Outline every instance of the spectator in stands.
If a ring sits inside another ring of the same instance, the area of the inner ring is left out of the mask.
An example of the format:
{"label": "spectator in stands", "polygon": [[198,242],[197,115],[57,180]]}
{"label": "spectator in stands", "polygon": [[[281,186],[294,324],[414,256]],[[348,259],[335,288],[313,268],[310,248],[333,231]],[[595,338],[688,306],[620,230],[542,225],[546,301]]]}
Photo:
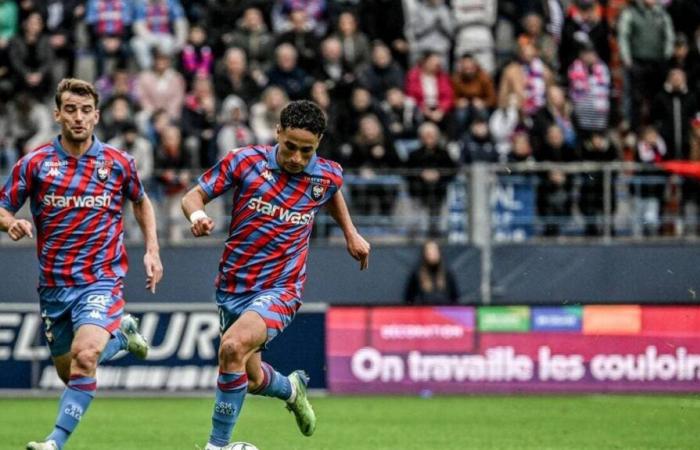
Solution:
{"label": "spectator in stands", "polygon": [[390,49],[382,41],[376,41],[373,45],[372,49],[371,62],[364,67],[360,72],[359,79],[359,83],[370,91],[374,98],[384,98],[388,89],[396,87],[401,88],[404,82],[404,74],[401,68],[392,58]]}
{"label": "spectator in stands", "polygon": [[359,179],[356,183],[350,185],[351,197],[351,203],[354,209],[361,215],[367,216],[377,213],[384,216],[390,215],[392,211],[398,191],[398,185],[383,177],[382,171],[396,169],[399,165],[399,158],[389,137],[384,134],[381,123],[377,117],[371,114],[361,117],[359,124],[358,131],[352,142],[352,155],[344,167],[358,171]]}
{"label": "spectator in stands", "polygon": [[[642,233],[646,236],[657,235],[660,227],[660,215],[663,205],[665,186],[665,177],[661,171],[646,171],[636,175],[639,181],[638,185],[633,185],[635,198],[635,235]],[[642,129],[636,148],[637,152],[636,157],[637,161],[651,165],[662,161],[666,158],[667,152],[666,143],[653,126],[647,126]]]}
{"label": "spectator in stands", "polygon": [[308,17],[307,12],[303,9],[298,9],[293,11],[288,15],[292,26],[290,30],[278,36],[275,46],[278,46],[283,43],[287,43],[294,46],[299,56],[299,66],[308,73],[313,72],[317,63],[319,51],[318,40],[317,36],[313,33],[312,24]]}
{"label": "spectator in stands", "polygon": [[260,101],[252,106],[250,124],[257,141],[261,144],[272,144],[276,142],[276,125],[279,121],[281,111],[289,100],[285,92],[280,88],[276,86],[270,86],[263,91]]}
{"label": "spectator in stands", "polygon": [[673,0],[669,2],[667,1],[663,3],[674,25],[676,31],[687,36],[692,36],[700,23],[700,4],[695,0]]}
{"label": "spectator in stands", "polygon": [[411,305],[444,305],[457,304],[459,300],[459,295],[454,275],[443,259],[437,242],[433,240],[427,240],[422,247],[421,257],[419,265],[411,274],[405,288],[405,303]]}
{"label": "spectator in stands", "polygon": [[54,53],[48,38],[44,33],[44,20],[38,12],[31,12],[22,23],[22,32],[11,39],[8,45],[8,50],[10,65],[15,77],[14,85],[17,90],[29,92],[38,99],[43,101],[48,97],[53,86],[52,73],[54,58]]}
{"label": "spectator in stands", "polygon": [[[603,217],[605,210],[605,178],[602,170],[594,170],[582,174],[579,198],[579,208],[584,218],[585,224],[584,232],[586,236],[599,236],[603,234]],[[582,143],[580,155],[582,160],[600,163],[612,162],[618,160],[618,151],[604,132],[593,131]],[[609,193],[610,197],[610,214],[614,216],[616,195],[614,189],[614,179],[611,175],[611,187]]]}
{"label": "spectator in stands", "polygon": [[332,99],[337,102],[343,102],[347,100],[356,81],[356,77],[352,70],[344,61],[342,57],[342,46],[340,40],[335,37],[328,37],[321,44],[321,58],[316,64],[314,78],[325,83]]}
{"label": "spectator in stands", "polygon": [[517,128],[512,134],[510,138],[511,143],[510,146],[510,150],[507,156],[508,162],[527,162],[534,161],[532,147],[529,134],[525,128]]}
{"label": "spectator in stands", "polygon": [[318,38],[325,36],[328,30],[328,13],[326,0],[276,0],[271,13],[272,24],[274,32],[279,35],[291,29],[292,25],[290,15],[293,11],[303,9],[310,21],[310,27],[315,33]]}
{"label": "spectator in stands", "polygon": [[423,121],[422,116],[419,109],[412,98],[406,96],[400,88],[395,87],[389,89],[386,94],[385,99],[380,105],[384,118],[386,129],[395,145],[397,151],[402,160],[407,160],[410,152],[418,148],[419,144],[417,137],[417,129]]}
{"label": "spectator in stands", "polygon": [[212,48],[208,45],[206,28],[200,24],[195,24],[190,27],[188,39],[180,55],[180,71],[184,76],[189,86],[196,77],[204,77],[209,78],[213,73],[214,56]]}
{"label": "spectator in stands", "polygon": [[50,109],[44,104],[39,102],[35,97],[26,91],[22,91],[13,96],[13,101],[9,102],[7,110],[7,114],[9,126],[9,148],[15,149],[18,157],[22,157],[38,147],[38,146],[51,140],[54,133],[53,120]]}
{"label": "spectator in stands", "polygon": [[507,106],[512,94],[514,94],[517,101],[518,108],[527,116],[533,116],[545,105],[547,87],[554,83],[552,73],[538,56],[536,47],[530,42],[521,39],[518,46],[518,60],[507,65],[503,72],[499,88],[499,104],[502,108]]}
{"label": "spectator in stands", "polygon": [[700,91],[700,25],[698,25],[697,29],[689,43],[688,65],[687,74],[689,87],[692,92],[696,92]]}
{"label": "spectator in stands", "polygon": [[505,107],[499,107],[494,111],[489,120],[489,130],[496,147],[499,162],[505,162],[509,160],[513,142],[512,140],[513,134],[519,126],[523,129],[527,128],[522,121],[521,113],[518,109],[518,100],[515,94],[512,94]]}
{"label": "spectator in stands", "polygon": [[135,14],[133,2],[129,0],[88,0],[85,20],[89,31],[95,57],[97,76],[106,75],[105,64],[110,57],[126,62],[129,54],[129,40],[131,36],[131,29]]}
{"label": "spectator in stands", "polygon": [[434,123],[426,122],[420,126],[418,132],[421,146],[410,154],[406,167],[413,172],[408,176],[409,190],[410,195],[420,205],[428,210],[429,224],[429,235],[434,236],[439,235],[439,223],[440,213],[446,196],[448,183],[453,179],[457,165],[452,159],[443,144],[440,130]]}
{"label": "spectator in stands", "polygon": [[257,8],[247,8],[242,18],[237,24],[235,31],[229,36],[225,35],[226,42],[228,48],[235,47],[240,48],[245,51],[247,57],[249,70],[251,74],[258,84],[264,84],[264,73],[271,69],[274,49],[274,37],[268,29],[264,21],[261,11]]}
{"label": "spectator in stands", "polygon": [[135,160],[136,166],[140,179],[148,186],[153,175],[154,171],[154,155],[153,148],[149,140],[139,134],[135,122],[127,121],[118,134],[107,143],[130,154]]}
{"label": "spectator in stands", "polygon": [[96,81],[95,86],[102,102],[106,103],[113,97],[120,96],[124,96],[128,98],[130,102],[135,103],[139,102],[136,96],[136,82],[137,78],[131,73],[123,62],[117,65],[111,73],[106,73]]}
{"label": "spectator in stands", "polygon": [[188,170],[191,166],[184,148],[180,129],[174,126],[166,126],[162,133],[160,145],[156,148],[155,167],[157,172],[156,179],[160,186],[163,195],[162,200],[157,204],[162,208],[158,217],[163,218],[162,223],[167,235],[171,242],[180,242],[183,237],[184,231],[178,219],[180,213],[180,203],[181,193],[186,189],[190,182]]}
{"label": "spectator in stands", "polygon": [[298,65],[298,56],[294,47],[289,44],[281,44],[275,51],[275,65],[267,72],[268,86],[278,86],[284,90],[291,100],[297,100],[306,97],[311,84],[311,79],[306,72],[301,69]]}
{"label": "spectator in stands", "polygon": [[73,74],[74,70],[75,55],[74,48],[74,32],[79,22],[84,21],[85,11],[84,0],[46,0],[46,7],[47,13],[45,17],[46,21],[46,32],[49,38],[49,42],[54,52],[56,58],[53,69],[53,79],[59,80],[64,78],[69,74]]}
{"label": "spectator in stands", "polygon": [[233,94],[225,99],[222,105],[218,120],[220,128],[216,138],[217,159],[223,158],[228,152],[238,148],[253,144],[256,138],[250,128],[246,125],[248,116],[246,106],[242,99]]}
{"label": "spectator in stands", "polygon": [[[339,162],[350,156],[351,148],[348,143],[341,145],[338,127],[338,122],[340,115],[340,105],[336,102],[332,102],[325,82],[317,81],[312,85],[310,97],[316,103],[324,113],[326,117],[326,130],[317,150],[317,155]],[[341,153],[344,148],[346,150],[346,154]]]}
{"label": "spectator in stands", "polygon": [[4,103],[14,88],[13,80],[13,76],[8,53],[9,42],[18,33],[18,10],[16,2],[12,0],[0,0],[0,103]]}
{"label": "spectator in stands", "polygon": [[451,4],[454,16],[455,26],[455,46],[454,59],[456,60],[466,53],[470,54],[482,69],[489,74],[495,71],[494,49],[495,45],[492,30],[496,22],[497,12],[497,2],[490,0],[452,0]]}
{"label": "spectator in stands", "polygon": [[576,147],[577,139],[572,112],[571,106],[567,101],[566,97],[562,88],[556,85],[551,85],[547,90],[547,104],[533,117],[533,145],[538,148],[545,139],[547,132],[551,125],[556,125],[563,131],[565,143],[571,147]]}
{"label": "spectator in stands", "polygon": [[147,122],[142,124],[137,123],[138,129],[143,130],[142,133],[148,139],[154,149],[154,150],[160,147],[164,130],[168,127],[174,125],[167,112],[163,109],[158,109],[148,118]]}
{"label": "spectator in stands", "polygon": [[386,123],[382,111],[369,92],[369,91],[362,87],[356,87],[352,92],[349,105],[341,111],[338,123],[339,138],[344,142],[351,142],[358,130],[359,126],[359,122],[362,117],[368,114],[372,114],[380,118],[381,123]]}
{"label": "spectator in stands", "polygon": [[233,47],[227,50],[223,59],[219,64],[216,71],[215,82],[215,91],[218,98],[223,99],[230,95],[234,95],[239,97],[244,100],[247,104],[251,104],[258,96],[261,90],[260,86],[256,82],[250,74],[247,68],[247,58],[244,51],[239,48]]}
{"label": "spectator in stands", "polygon": [[519,37],[518,41],[526,41],[534,45],[537,50],[538,54],[543,61],[552,71],[556,72],[559,67],[558,48],[557,43],[552,36],[545,32],[542,17],[535,13],[531,12],[525,15],[522,20],[522,24],[524,31]]}
{"label": "spectator in stands", "polygon": [[427,52],[423,57],[419,64],[415,66],[407,73],[405,85],[406,94],[414,99],[425,119],[438,124],[443,129],[447,127],[448,116],[454,105],[454,95],[449,76],[442,68],[440,57],[437,53]]}
{"label": "spectator in stands", "polygon": [[100,134],[100,139],[104,142],[108,141],[121,134],[125,126],[131,125],[134,112],[134,106],[126,96],[119,95],[110,98],[109,100],[103,103],[104,105],[101,109],[100,121],[98,127]]}
{"label": "spectator in stands", "polygon": [[657,92],[662,88],[666,71],[666,63],[673,53],[674,34],[673,25],[669,16],[661,5],[657,5],[657,0],[634,0],[621,14],[618,25],[618,36],[620,48],[620,55],[626,71],[625,93],[624,97],[628,103],[625,109],[626,120],[630,121],[632,129],[638,129],[648,118],[651,99],[647,97],[648,93]]}
{"label": "spectator in stands", "polygon": [[207,28],[215,53],[217,60],[223,55],[226,49],[231,47],[235,29],[245,11],[249,8],[255,7],[262,11],[261,15],[268,16],[271,6],[269,0],[207,0],[206,17]]}
{"label": "spectator in stands", "polygon": [[[382,42],[391,49],[393,57],[404,70],[407,66],[407,62],[409,47],[404,34],[405,22],[405,16],[403,0],[365,0],[360,3],[360,17],[359,22],[361,27],[366,33],[370,40],[378,40]],[[387,11],[391,11],[391,14],[386,14]]]}
{"label": "spectator in stands", "polygon": [[669,61],[669,68],[679,68],[685,71],[689,77],[693,71],[695,63],[690,53],[690,49],[686,35],[678,33],[675,38],[673,53]]}
{"label": "spectator in stands", "polygon": [[131,46],[135,57],[141,70],[150,69],[153,64],[153,50],[156,49],[161,53],[173,55],[179,53],[183,48],[186,42],[188,25],[180,0],[136,0],[133,30],[134,35],[131,41]]}
{"label": "spectator in stands", "polygon": [[592,46],[599,57],[606,65],[610,63],[611,54],[609,41],[611,31],[604,14],[603,8],[594,0],[575,0],[568,13],[564,23],[561,41],[558,49],[562,75],[564,75],[579,54],[581,49]]}
{"label": "spectator in stands", "polygon": [[685,72],[679,68],[674,68],[669,71],[664,88],[654,96],[651,119],[655,127],[660,133],[666,143],[667,151],[666,159],[688,159],[688,155],[690,120],[698,110],[698,105],[696,99],[696,93],[689,92]]}
{"label": "spectator in stands", "polygon": [[[528,0],[519,3],[525,3],[524,10],[533,12],[539,15],[543,20],[545,25],[545,29],[554,39],[558,44],[562,38],[562,29],[564,25],[565,15],[565,10],[561,0]],[[572,8],[571,1],[567,0],[565,3],[570,10]],[[498,2],[502,4],[506,4],[509,2],[502,0]]]}
{"label": "spectator in stands", "polygon": [[471,122],[468,131],[465,131],[460,140],[461,148],[461,159],[463,163],[468,165],[473,163],[482,162],[491,163],[498,162],[499,156],[490,134],[488,120],[486,114],[478,114]]}
{"label": "spectator in stands", "polygon": [[157,47],[154,51],[154,61],[152,70],[143,71],[139,74],[136,84],[136,91],[142,111],[142,116],[149,117],[156,109],[164,109],[171,120],[176,121],[180,119],[186,91],[186,84],[183,76],[171,67],[171,55],[161,52]]}
{"label": "spectator in stands", "polygon": [[188,160],[194,164],[198,163],[200,168],[209,168],[216,162],[217,153],[214,144],[215,133],[217,126],[216,116],[217,106],[213,87],[209,78],[203,77],[196,77],[191,90],[185,97],[182,115],[182,125],[181,129],[184,136],[185,148],[188,154]]}
{"label": "spectator in stands", "polygon": [[341,44],[342,48],[343,61],[355,74],[359,74],[360,69],[370,62],[370,44],[365,34],[358,30],[357,19],[351,12],[344,12],[339,15],[337,31],[334,36],[338,38]]}
{"label": "spectator in stands", "polygon": [[443,0],[416,0],[407,15],[407,35],[410,46],[410,65],[416,64],[423,60],[426,53],[435,54],[444,68],[449,67],[449,53],[454,31],[454,26],[450,10]]}
{"label": "spectator in stands", "polygon": [[[544,224],[543,236],[558,236],[562,227],[569,220],[571,213],[572,198],[571,194],[572,184],[571,176],[559,168],[544,171],[540,176],[540,181],[537,188],[537,201],[538,213]],[[562,163],[577,159],[573,148],[566,144],[563,131],[558,125],[552,124],[547,129],[542,147],[535,147],[534,156],[537,161]]]}
{"label": "spectator in stands", "polygon": [[460,56],[456,69],[452,77],[452,85],[455,97],[454,127],[456,132],[453,134],[458,135],[469,126],[472,117],[483,115],[489,116],[490,112],[496,105],[496,95],[493,80],[480,66],[472,54],[466,53]]}
{"label": "spectator in stands", "polygon": [[575,124],[578,130],[584,134],[592,132],[603,132],[608,128],[610,109],[611,81],[610,72],[604,62],[598,58],[593,46],[589,44],[581,47],[578,58],[571,65],[568,70],[569,96],[573,104]]}

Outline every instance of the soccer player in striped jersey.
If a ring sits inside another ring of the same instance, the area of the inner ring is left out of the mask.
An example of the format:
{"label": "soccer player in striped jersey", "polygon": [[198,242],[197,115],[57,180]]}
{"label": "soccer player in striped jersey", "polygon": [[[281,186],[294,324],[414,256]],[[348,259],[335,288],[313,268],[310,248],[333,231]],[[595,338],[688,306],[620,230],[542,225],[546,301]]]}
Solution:
{"label": "soccer player in striped jersey", "polygon": [[145,237],[146,251],[144,262],[147,276],[146,287],[153,292],[162,275],[154,211],[139,179],[133,158],[120,150],[103,144],[92,133],[99,119],[98,96],[93,85],[81,80],[65,79],[59,83],[55,98],[54,118],[61,127],[60,136],[23,157],[14,167],[5,185],[0,191],[0,230],[6,231],[14,241],[34,236],[32,223],[14,216],[28,198],[36,230],[40,274],[39,287],[40,307],[47,340],[58,375],[66,383],[54,429],[44,441],[26,444],[29,450],[61,450],[85,413],[96,392],[96,368],[99,361],[108,360],[121,350],[128,350],[140,357],[146,357],[148,346],[138,331],[135,319],[128,315],[123,317],[122,279],[127,271],[127,259],[123,242],[122,214],[127,198],[133,202],[135,216]]}
{"label": "soccer player in striped jersey", "polygon": [[261,360],[260,350],[287,327],[300,307],[310,235],[315,214],[324,205],[343,231],[349,254],[359,261],[361,270],[367,268],[370,246],[354,227],[340,189],[342,185],[342,169],[337,163],[319,157],[315,154],[326,126],[325,116],[318,106],[311,102],[302,100],[290,103],[283,109],[277,129],[278,144],[273,147],[256,145],[233,150],[200,177],[197,185],[185,195],[182,201],[183,212],[192,224],[191,230],[195,237],[209,235],[215,226],[204,210],[205,204],[228,191],[233,200],[232,218],[216,282],[216,297],[220,315],[222,336],[219,351],[219,373],[212,422],[212,431],[205,450],[217,450],[227,445],[247,392],[282,399],[294,414],[300,430],[306,437],[314,433],[316,419],[306,394],[308,376],[301,370],[285,376]]}

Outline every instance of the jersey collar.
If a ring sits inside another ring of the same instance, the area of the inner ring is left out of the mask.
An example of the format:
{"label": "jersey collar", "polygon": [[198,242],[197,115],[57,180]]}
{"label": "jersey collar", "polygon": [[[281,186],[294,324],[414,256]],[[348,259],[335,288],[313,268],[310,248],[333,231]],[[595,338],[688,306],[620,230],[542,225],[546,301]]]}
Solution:
{"label": "jersey collar", "polygon": [[[282,170],[278,163],[276,159],[279,144],[276,144],[268,155],[267,162],[268,160],[268,168],[272,170]],[[302,172],[309,175],[313,175],[316,168],[318,158],[315,152],[308,164]]]}
{"label": "jersey collar", "polygon": [[[93,141],[91,146],[86,153],[81,156],[81,158],[84,156],[91,156],[97,158],[99,158],[102,153],[103,148],[103,144],[99,141],[95,135],[91,136]],[[76,158],[64,149],[61,143],[61,136],[59,135],[53,139],[53,146],[63,157],[79,159],[80,158]]]}

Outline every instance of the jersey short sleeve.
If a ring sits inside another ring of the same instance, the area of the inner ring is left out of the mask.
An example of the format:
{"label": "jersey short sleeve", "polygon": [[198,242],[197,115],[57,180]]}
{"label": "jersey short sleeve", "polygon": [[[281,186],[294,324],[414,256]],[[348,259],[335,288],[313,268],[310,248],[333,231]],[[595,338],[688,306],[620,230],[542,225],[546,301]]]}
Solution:
{"label": "jersey short sleeve", "polygon": [[233,187],[239,184],[246,154],[246,148],[240,148],[230,152],[204,173],[199,178],[197,183],[204,191],[211,200],[221,195]]}
{"label": "jersey short sleeve", "polygon": [[129,158],[125,182],[123,186],[123,192],[124,196],[133,202],[138,202],[145,196],[145,190],[136,170],[135,161],[133,158]]}
{"label": "jersey short sleeve", "polygon": [[17,212],[21,208],[29,194],[30,177],[29,168],[29,158],[26,157],[21,159],[16,163],[4,185],[0,190],[0,207],[1,207],[13,213]]}

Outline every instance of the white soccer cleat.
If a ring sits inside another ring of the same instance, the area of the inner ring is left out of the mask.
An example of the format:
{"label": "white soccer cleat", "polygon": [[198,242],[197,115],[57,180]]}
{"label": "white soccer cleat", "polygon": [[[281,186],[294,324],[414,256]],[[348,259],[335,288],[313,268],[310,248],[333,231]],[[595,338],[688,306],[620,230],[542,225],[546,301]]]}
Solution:
{"label": "white soccer cleat", "polygon": [[50,440],[43,442],[29,442],[26,447],[26,450],[59,450],[58,446],[54,440]]}
{"label": "white soccer cleat", "polygon": [[127,339],[127,350],[139,359],[146,359],[149,349],[147,341],[140,333],[138,327],[138,320],[128,313],[122,319],[120,329]]}

